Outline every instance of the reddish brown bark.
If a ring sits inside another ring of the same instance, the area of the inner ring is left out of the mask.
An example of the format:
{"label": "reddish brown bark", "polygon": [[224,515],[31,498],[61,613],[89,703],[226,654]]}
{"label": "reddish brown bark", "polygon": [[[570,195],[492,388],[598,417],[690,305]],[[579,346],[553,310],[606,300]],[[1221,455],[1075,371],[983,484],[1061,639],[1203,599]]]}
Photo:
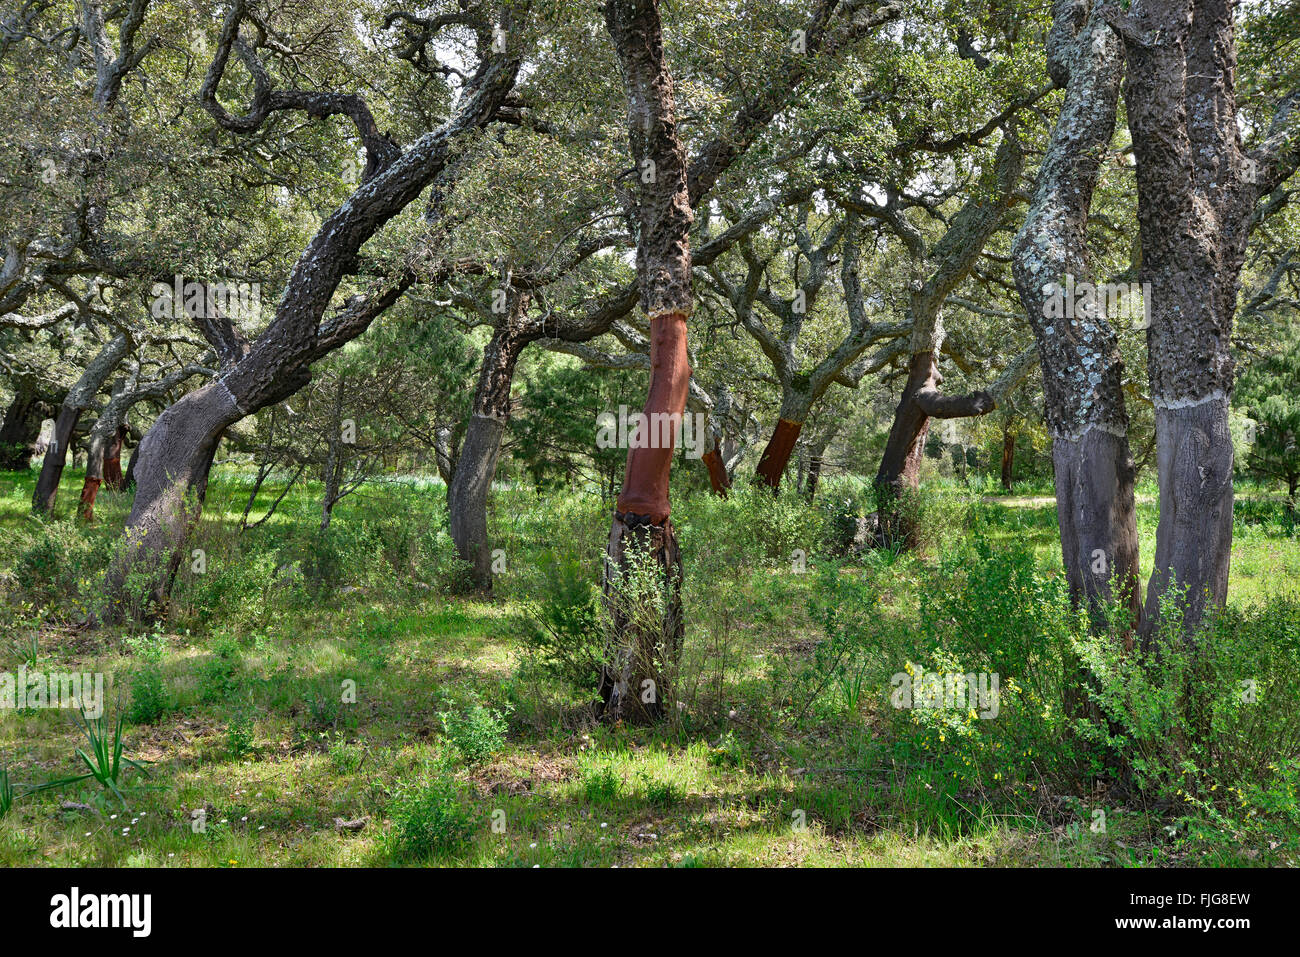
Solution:
{"label": "reddish brown bark", "polygon": [[994,409],[995,403],[990,394],[980,391],[965,395],[946,396],[938,389],[943,382],[933,350],[913,353],[909,363],[909,375],[898,406],[875,482],[878,499],[879,526],[882,539],[886,544],[914,544],[914,530],[896,505],[900,497],[919,488],[920,465],[931,418],[958,418],[982,415]]}
{"label": "reddish brown bark", "polygon": [[93,520],[93,510],[96,497],[101,484],[100,479],[87,476],[84,482],[80,500],[81,517],[88,522]]}
{"label": "reddish brown bark", "polygon": [[715,448],[708,451],[702,458],[702,460],[707,469],[713,493],[720,497],[727,498],[731,483],[725,464],[719,450]]}
{"label": "reddish brown bark", "polygon": [[761,457],[757,470],[757,474],[764,484],[774,490],[778,488],[804,423],[781,418],[778,423]]}
{"label": "reddish brown bark", "polygon": [[675,429],[671,430],[669,442],[665,443],[660,430],[653,424],[658,421],[680,422],[685,410],[691,372],[687,352],[687,319],[682,313],[669,313],[652,318],[650,339],[651,381],[644,412],[651,436],[650,441],[641,443],[641,447],[629,449],[624,487],[616,506],[620,514],[645,516],[654,524],[661,524],[669,517],[670,507],[668,496],[669,478],[675,440]]}
{"label": "reddish brown bark", "polygon": [[120,426],[105,452],[103,471],[103,479],[108,488],[117,491],[124,490],[125,484],[121,464],[121,452],[129,430],[124,426]]}

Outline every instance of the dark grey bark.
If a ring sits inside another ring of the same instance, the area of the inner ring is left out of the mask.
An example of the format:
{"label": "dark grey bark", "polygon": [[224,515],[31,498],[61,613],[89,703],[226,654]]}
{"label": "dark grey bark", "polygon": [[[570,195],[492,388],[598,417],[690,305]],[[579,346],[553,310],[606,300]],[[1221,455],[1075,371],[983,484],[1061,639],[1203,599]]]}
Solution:
{"label": "dark grey bark", "polygon": [[1089,14],[1083,0],[1055,0],[1053,25],[1048,41],[1048,59],[1054,79],[1067,89],[1040,171],[1028,215],[1013,244],[1013,275],[1035,335],[1044,382],[1046,423],[1053,440],[1057,506],[1063,561],[1072,597],[1098,612],[1116,587],[1135,619],[1139,616],[1138,551],[1133,487],[1134,469],[1128,441],[1128,418],[1122,387],[1123,369],[1116,332],[1106,315],[1095,308],[1069,319],[1055,307],[1068,276],[1082,283],[1091,280],[1086,234],[1087,221],[1100,169],[1114,132],[1123,62],[1121,43],[1104,21],[1104,1]]}
{"label": "dark grey bark", "polygon": [[0,426],[0,469],[13,470],[27,470],[30,466],[30,461],[35,452],[35,446],[40,432],[43,397],[35,381],[29,377],[14,380],[14,395]]}
{"label": "dark grey bark", "polygon": [[1155,633],[1171,587],[1185,595],[1181,608],[1183,633],[1190,636],[1208,613],[1226,602],[1232,538],[1233,450],[1228,428],[1228,409],[1234,378],[1230,341],[1239,280],[1254,207],[1264,184],[1277,181],[1277,169],[1249,170],[1237,121],[1234,86],[1236,61],[1232,0],[1144,0],[1123,17],[1114,11],[1109,19],[1124,36],[1130,65],[1124,93],[1137,163],[1142,278],[1152,284],[1152,302],[1148,343],[1148,369],[1156,422],[1160,509],[1154,569],[1147,593],[1142,637],[1148,642]]}
{"label": "dark grey bark", "polygon": [[[368,128],[350,99],[308,104],[276,100],[253,52],[238,38],[244,5],[236,3],[223,25],[219,47],[204,84],[200,99],[222,127],[245,132],[255,128],[275,109],[304,109],[319,116],[322,110],[352,117],[370,154],[369,175],[351,197],[327,218],[293,267],[270,327],[241,355],[236,355],[216,382],[190,393],[162,413],[142,442],[136,471],[137,491],[124,542],[109,571],[109,593],[117,599],[109,616],[137,608],[157,608],[164,602],[190,526],[197,519],[209,468],[222,432],[237,421],[294,393],[310,380],[310,364],[363,332],[415,280],[411,273],[383,284],[367,297],[356,297],[328,321],[321,322],[340,281],[354,268],[359,249],[384,225],[418,197],[446,168],[457,140],[489,123],[513,86],[519,67],[518,49],[485,58],[468,81],[459,109],[445,125],[422,136],[401,155],[370,141]],[[251,112],[244,118],[231,116],[216,100],[216,91],[231,51],[236,51],[254,76],[257,89]],[[518,35],[508,7],[502,25],[510,38]],[[128,578],[143,592],[125,602]]]}

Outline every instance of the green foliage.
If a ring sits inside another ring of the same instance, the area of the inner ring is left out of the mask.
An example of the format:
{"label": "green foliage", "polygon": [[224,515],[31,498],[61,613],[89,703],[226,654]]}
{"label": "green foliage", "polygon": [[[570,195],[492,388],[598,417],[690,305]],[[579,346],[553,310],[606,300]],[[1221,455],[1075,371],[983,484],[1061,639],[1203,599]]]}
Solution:
{"label": "green foliage", "polygon": [[123,712],[119,706],[114,722],[110,725],[106,714],[95,718],[88,717],[83,710],[78,712],[79,721],[89,749],[77,748],[74,753],[89,770],[85,773],[48,782],[34,789],[41,791],[62,787],[88,780],[94,780],[117,797],[124,808],[126,803],[122,790],[125,772],[131,768],[149,776],[142,764],[124,755],[125,745],[123,738]]}
{"label": "green foliage", "polygon": [[0,819],[4,818],[13,807],[15,794],[7,767],[0,766]]}
{"label": "green foliage", "polygon": [[1247,466],[1257,473],[1281,480],[1288,488],[1292,515],[1296,506],[1295,496],[1300,482],[1300,334],[1293,333],[1277,353],[1258,358],[1241,377],[1235,389],[1235,400],[1255,422],[1255,441],[1249,448],[1246,459]]}
{"label": "green foliage", "polygon": [[596,690],[602,651],[599,592],[588,577],[586,568],[577,558],[546,552],[539,561],[542,577],[542,597],[535,603],[528,628],[522,633],[529,650],[542,670],[582,690]]}
{"label": "green foliage", "polygon": [[581,783],[583,795],[590,804],[608,804],[617,800],[622,795],[623,783],[621,778],[610,764],[594,768],[590,768],[583,774]]}
{"label": "green foliage", "polygon": [[464,762],[470,766],[482,765],[502,747],[507,729],[505,714],[498,710],[485,707],[476,701],[469,708],[459,711],[441,711],[439,715],[445,734]]}
{"label": "green foliage", "polygon": [[638,772],[638,777],[645,791],[647,803],[662,808],[671,808],[681,803],[686,797],[684,789],[675,782],[657,779],[643,772]]}
{"label": "green foliage", "polygon": [[596,443],[598,417],[608,412],[616,417],[619,405],[635,405],[644,388],[644,377],[567,362],[546,363],[535,375],[525,375],[524,414],[511,419],[510,430],[515,441],[511,453],[526,469],[538,489],[575,488],[588,481],[607,499],[613,494],[626,459],[627,450],[616,445],[601,449]]}
{"label": "green foliage", "polygon": [[243,650],[233,637],[226,635],[214,642],[211,655],[200,663],[197,670],[198,699],[206,703],[223,702],[232,697],[239,688]]}
{"label": "green foliage", "polygon": [[351,742],[342,734],[337,734],[329,746],[329,757],[334,770],[339,774],[352,774],[358,772],[365,762],[368,753],[363,743]]}
{"label": "green foliage", "polygon": [[165,648],[165,639],[159,634],[148,636],[138,636],[127,640],[128,645],[142,663],[132,671],[130,704],[125,718],[133,724],[155,724],[173,707],[173,699],[161,666]]}
{"label": "green foliage", "polygon": [[474,815],[464,806],[460,788],[453,779],[444,775],[437,775],[418,783],[399,783],[388,809],[393,825],[390,837],[392,853],[396,859],[417,863],[456,852],[469,843],[474,832]]}
{"label": "green foliage", "polygon": [[679,523],[683,554],[692,554],[706,548],[715,562],[742,568],[755,564],[790,568],[795,551],[802,552],[808,562],[815,560],[823,540],[825,517],[819,510],[807,508],[806,500],[786,484],[776,496],[766,487],[738,481],[727,499],[699,495],[685,503]]}
{"label": "green foliage", "polygon": [[1094,679],[1089,695],[1100,712],[1099,719],[1078,719],[1075,730],[1083,739],[1114,751],[1131,771],[1139,788],[1188,812],[1197,811],[1202,835],[1214,830],[1228,840],[1247,832],[1260,843],[1296,848],[1300,823],[1296,754],[1300,752],[1300,718],[1293,705],[1300,693],[1300,599],[1284,594],[1244,608],[1227,608],[1188,640],[1183,634],[1178,601],[1165,600],[1152,654],[1127,654],[1114,632],[1080,639],[1079,650]]}
{"label": "green foliage", "polygon": [[226,729],[226,743],[228,752],[232,758],[239,759],[255,751],[255,727],[251,718],[244,710],[237,710],[231,716]]}
{"label": "green foliage", "polygon": [[38,604],[56,604],[67,610],[86,600],[82,594],[91,594],[107,566],[108,549],[101,539],[80,534],[74,523],[51,521],[42,524],[33,542],[19,554],[14,566],[14,577],[19,587]]}

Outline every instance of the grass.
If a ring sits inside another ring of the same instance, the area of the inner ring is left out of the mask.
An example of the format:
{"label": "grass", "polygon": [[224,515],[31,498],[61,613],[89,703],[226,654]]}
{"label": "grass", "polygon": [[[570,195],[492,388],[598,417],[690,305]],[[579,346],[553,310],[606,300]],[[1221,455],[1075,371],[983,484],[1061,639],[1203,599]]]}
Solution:
{"label": "grass", "polygon": [[[69,469],[52,522],[29,515],[32,474],[0,473],[0,574],[7,644],[0,642],[0,670],[29,667],[108,674],[107,698],[126,700],[139,674],[159,674],[166,690],[163,712],[123,730],[126,757],[149,764],[148,786],[120,791],[75,777],[85,730],[67,710],[0,711],[0,763],[17,798],[0,820],[0,865],[191,866],[471,865],[476,866],[1047,866],[1295,863],[1295,841],[1205,840],[1178,814],[1131,799],[1099,798],[1081,778],[1074,790],[1027,775],[1005,785],[954,783],[948,765],[907,745],[891,722],[876,678],[927,650],[911,633],[939,564],[969,536],[964,520],[945,524],[928,555],[882,556],[842,568],[872,599],[865,613],[882,639],[855,674],[799,711],[808,672],[832,627],[819,618],[821,549],[802,505],[783,505],[782,520],[721,542],[714,499],[679,495],[675,513],[689,565],[685,592],[690,635],[677,687],[684,708],[658,729],[608,727],[591,719],[590,692],[559,680],[537,661],[525,639],[546,586],[543,557],[562,547],[595,580],[609,511],[594,495],[542,499],[525,489],[500,489],[489,518],[508,559],[491,600],[456,595],[442,486],[398,482],[367,487],[338,508],[328,540],[314,534],[318,488],[299,485],[262,529],[236,534],[249,484],[230,469],[215,473],[196,541],[209,558],[205,577],[182,573],[171,615],[142,669],[140,635],[79,627],[129,504],[124,495],[102,492],[94,527],[76,525],[69,514],[82,480]],[[954,515],[978,514],[992,549],[1026,544],[1046,579],[1061,574],[1054,508],[1014,496],[1007,505],[949,485],[935,499]],[[1240,519],[1232,563],[1232,603],[1246,607],[1300,578],[1300,543],[1275,522]],[[75,581],[76,598],[45,597],[17,585],[19,563],[34,541],[56,533],[71,544],[59,571]],[[1138,513],[1145,570],[1154,551],[1155,505],[1143,501]],[[796,574],[785,556],[804,548],[813,572]],[[1105,832],[1088,829],[1098,802],[1108,808]],[[108,727],[105,760],[123,766]],[[268,489],[253,510],[255,519],[279,491]]]}

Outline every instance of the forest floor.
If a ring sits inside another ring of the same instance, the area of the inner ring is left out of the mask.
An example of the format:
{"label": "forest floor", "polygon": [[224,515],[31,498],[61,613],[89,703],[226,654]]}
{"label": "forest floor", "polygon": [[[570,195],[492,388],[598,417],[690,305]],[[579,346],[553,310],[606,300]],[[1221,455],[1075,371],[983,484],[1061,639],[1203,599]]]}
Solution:
{"label": "forest floor", "polygon": [[[822,563],[810,508],[784,499],[778,514],[746,522],[747,494],[728,504],[693,494],[678,508],[687,580],[688,643],[677,684],[678,713],[660,728],[611,727],[594,720],[579,655],[567,663],[546,651],[558,593],[591,588],[609,518],[599,499],[503,491],[490,516],[504,563],[493,597],[455,595],[442,488],[434,482],[367,485],[337,507],[329,537],[318,534],[311,487],[290,494],[270,522],[239,535],[248,480],[223,474],[214,481],[196,539],[206,567],[183,569],[166,625],[140,632],[88,629],[102,569],[126,515],[127,497],[106,492],[90,527],[69,517],[82,478],[67,472],[54,521],[29,515],[32,474],[0,473],[0,669],[108,674],[108,713],[126,713],[125,752],[148,770],[120,776],[121,798],[92,780],[29,791],[84,770],[74,750],[87,744],[73,712],[51,709],[0,710],[0,768],[6,767],[18,797],[0,821],[0,865],[209,866],[440,864],[498,866],[1079,866],[1295,864],[1298,856],[1292,817],[1257,833],[1245,825],[1203,826],[1223,809],[1192,812],[1106,786],[1099,778],[1048,773],[1050,740],[1029,740],[1013,721],[978,747],[1019,749],[1013,759],[972,770],[972,757],[941,724],[909,739],[890,713],[885,678],[922,657],[960,608],[932,609],[936,576],[956,574],[945,555],[969,564],[973,536],[999,556],[1014,542],[1037,589],[1060,575],[1053,500],[1025,496],[979,505],[979,493],[954,492],[952,509],[979,510],[978,535],[956,520],[925,555]],[[1249,606],[1300,582],[1300,544],[1293,530],[1239,519],[1232,566],[1232,603]],[[1144,573],[1152,562],[1155,514],[1149,503],[1139,508]],[[859,668],[821,667],[826,647],[843,638]],[[1037,614],[1027,593],[1008,612],[989,608],[988,622]],[[727,508],[737,512],[726,542],[709,536]],[[784,559],[792,547],[805,546],[808,568]],[[1022,685],[1055,680],[1027,665]],[[1023,585],[992,585],[991,603]]]}

